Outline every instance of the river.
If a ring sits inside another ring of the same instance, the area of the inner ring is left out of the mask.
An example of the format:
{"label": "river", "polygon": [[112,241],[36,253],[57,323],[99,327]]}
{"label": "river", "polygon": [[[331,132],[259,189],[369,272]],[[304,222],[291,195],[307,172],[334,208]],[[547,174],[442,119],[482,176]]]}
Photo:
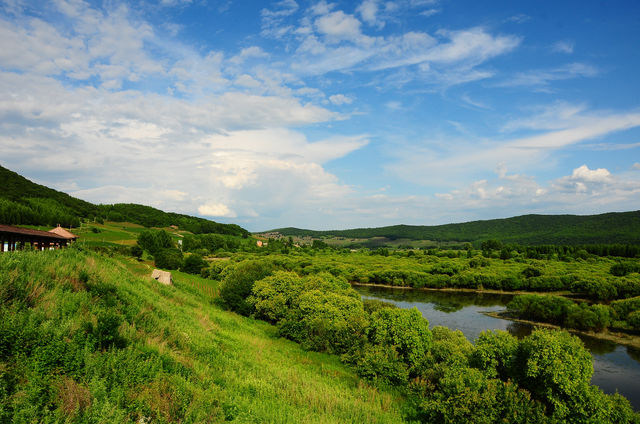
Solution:
{"label": "river", "polygon": [[[428,321],[431,327],[438,325],[461,330],[469,340],[474,341],[482,331],[492,329],[506,330],[518,338],[526,337],[532,330],[532,326],[503,319],[489,317],[481,312],[503,312],[513,295],[442,291],[431,291],[395,288],[363,286],[353,286],[363,298],[384,300],[393,303],[402,308],[417,308]],[[583,336],[579,336],[593,356],[594,372],[591,382],[599,387],[606,393],[613,393],[617,391],[628,399],[636,411],[640,411],[640,350],[610,342]]]}

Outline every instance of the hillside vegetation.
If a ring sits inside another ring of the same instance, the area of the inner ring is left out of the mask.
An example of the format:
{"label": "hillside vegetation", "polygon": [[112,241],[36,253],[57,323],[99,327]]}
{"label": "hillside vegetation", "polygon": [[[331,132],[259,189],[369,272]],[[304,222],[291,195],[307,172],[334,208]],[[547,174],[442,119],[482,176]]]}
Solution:
{"label": "hillside vegetation", "polygon": [[293,228],[284,228],[272,230],[286,237],[290,236],[319,238],[336,237],[359,239],[384,238],[390,240],[402,239],[413,240],[429,240],[439,242],[470,242],[478,244],[482,241],[494,239],[507,243],[514,243],[528,245],[554,244],[559,245],[593,244],[608,243],[640,244],[640,210],[631,212],[611,213],[584,216],[570,215],[527,215],[503,219],[498,219],[432,226],[397,225],[385,227],[327,231],[317,231]]}
{"label": "hillside vegetation", "polygon": [[362,382],[334,356],[304,351],[296,343],[276,337],[276,329],[271,325],[224,311],[213,303],[210,295],[217,291],[216,282],[174,272],[175,287],[166,287],[142,275],[151,272],[143,265],[72,248],[67,250],[40,252],[17,252],[0,254],[0,422],[73,422],[204,423],[228,421],[265,423],[282,422],[328,423],[349,422],[402,423],[399,398]]}
{"label": "hillside vegetation", "polygon": [[81,220],[101,221],[106,220],[121,222],[128,222],[148,227],[166,227],[174,225],[196,234],[205,233],[211,233],[246,236],[250,233],[236,224],[223,224],[205,219],[182,214],[165,212],[149,206],[134,204],[95,205],[73,197],[65,193],[34,183],[14,172],[0,166],[0,223],[10,225],[39,225],[54,226],[58,224],[68,227],[78,227]]}

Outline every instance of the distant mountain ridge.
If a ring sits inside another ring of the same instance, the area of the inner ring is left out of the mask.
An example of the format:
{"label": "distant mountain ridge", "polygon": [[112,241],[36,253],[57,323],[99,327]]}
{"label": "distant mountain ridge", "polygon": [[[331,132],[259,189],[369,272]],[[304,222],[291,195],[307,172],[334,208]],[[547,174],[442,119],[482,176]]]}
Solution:
{"label": "distant mountain ridge", "polygon": [[536,245],[549,244],[566,244],[570,245],[611,243],[632,244],[640,244],[640,210],[629,212],[614,212],[595,215],[524,215],[510,218],[485,220],[432,226],[398,225],[374,228],[363,228],[344,230],[318,231],[294,228],[290,227],[272,230],[269,232],[290,236],[322,238],[331,236],[358,239],[367,239],[377,237],[382,237],[392,240],[402,239],[417,240],[429,240],[441,242],[478,242],[493,239],[508,243]]}
{"label": "distant mountain ridge", "polygon": [[10,225],[45,225],[54,226],[58,224],[65,226],[78,226],[81,219],[102,219],[122,222],[126,221],[142,225],[146,227],[166,227],[172,225],[177,225],[182,229],[197,233],[212,233],[247,236],[250,232],[235,224],[224,224],[202,218],[181,214],[163,211],[149,206],[132,204],[95,205],[67,194],[33,182],[10,170],[0,166],[0,223]]}

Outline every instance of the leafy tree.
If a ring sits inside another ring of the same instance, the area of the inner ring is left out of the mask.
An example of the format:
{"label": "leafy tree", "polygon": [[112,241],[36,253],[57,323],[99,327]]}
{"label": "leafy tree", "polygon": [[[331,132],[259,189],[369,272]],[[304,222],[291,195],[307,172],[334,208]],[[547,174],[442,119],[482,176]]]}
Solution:
{"label": "leafy tree", "polygon": [[365,330],[367,326],[367,315],[358,296],[350,296],[330,291],[323,291],[316,289],[303,292],[298,298],[296,307],[291,309],[287,315],[279,324],[279,328],[282,335],[300,343],[307,349],[331,353],[344,353],[363,343]]}
{"label": "leafy tree", "polygon": [[498,377],[505,381],[510,374],[513,361],[518,345],[518,340],[508,332],[499,330],[494,331],[488,330],[482,332],[476,341],[474,349],[471,356],[471,365],[480,369],[489,377],[493,378]]}
{"label": "leafy tree", "polygon": [[277,271],[274,274],[256,282],[252,289],[252,294],[247,300],[255,309],[256,317],[275,323],[283,319],[294,306],[295,302],[302,291],[303,287],[302,279],[295,272]]}
{"label": "leafy tree", "polygon": [[417,375],[420,368],[424,363],[428,352],[431,346],[432,336],[428,322],[416,308],[410,309],[394,309],[386,308],[373,313],[367,334],[370,342],[375,345],[386,346],[394,346],[401,360],[407,365],[410,375]]}
{"label": "leafy tree", "polygon": [[138,236],[137,244],[145,250],[146,250],[155,256],[161,249],[165,249],[174,247],[174,245],[170,235],[166,231],[162,230],[146,230],[141,232]]}
{"label": "leafy tree", "polygon": [[131,255],[136,258],[141,258],[143,254],[143,249],[137,244],[132,246],[131,245],[130,251]]}
{"label": "leafy tree", "polygon": [[182,267],[183,271],[188,273],[197,275],[201,274],[202,269],[207,266],[207,262],[200,255],[196,254],[190,254],[184,259],[184,263]]}
{"label": "leafy tree", "polygon": [[273,270],[273,266],[270,262],[264,261],[243,261],[233,266],[229,266],[222,272],[223,278],[220,288],[220,296],[222,300],[228,308],[243,315],[249,315],[254,311],[254,307],[247,299],[251,294],[255,282],[264,278],[271,274]]}
{"label": "leafy tree", "polygon": [[591,377],[593,373],[593,367],[591,356],[582,343],[580,339],[564,331],[534,330],[531,335],[521,341],[517,349],[513,370],[513,376],[520,386],[530,391],[536,399],[540,400],[548,406],[557,420],[569,420],[580,417]]}
{"label": "leafy tree", "polygon": [[154,256],[155,265],[160,268],[169,269],[178,269],[182,266],[183,262],[183,254],[179,249],[175,248],[163,248],[156,252]]}

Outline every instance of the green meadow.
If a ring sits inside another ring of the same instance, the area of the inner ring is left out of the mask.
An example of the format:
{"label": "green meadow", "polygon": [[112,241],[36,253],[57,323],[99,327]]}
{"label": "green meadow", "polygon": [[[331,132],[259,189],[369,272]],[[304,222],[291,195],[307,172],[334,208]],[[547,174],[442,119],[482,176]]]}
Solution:
{"label": "green meadow", "polygon": [[264,423],[402,422],[402,398],[390,391],[381,390],[363,382],[335,356],[303,350],[298,344],[278,337],[275,326],[223,310],[216,302],[216,282],[174,271],[174,286],[164,286],[149,278],[148,265],[120,257],[110,258],[78,247],[59,251],[6,253],[0,256],[0,422],[221,422],[226,421]]}

